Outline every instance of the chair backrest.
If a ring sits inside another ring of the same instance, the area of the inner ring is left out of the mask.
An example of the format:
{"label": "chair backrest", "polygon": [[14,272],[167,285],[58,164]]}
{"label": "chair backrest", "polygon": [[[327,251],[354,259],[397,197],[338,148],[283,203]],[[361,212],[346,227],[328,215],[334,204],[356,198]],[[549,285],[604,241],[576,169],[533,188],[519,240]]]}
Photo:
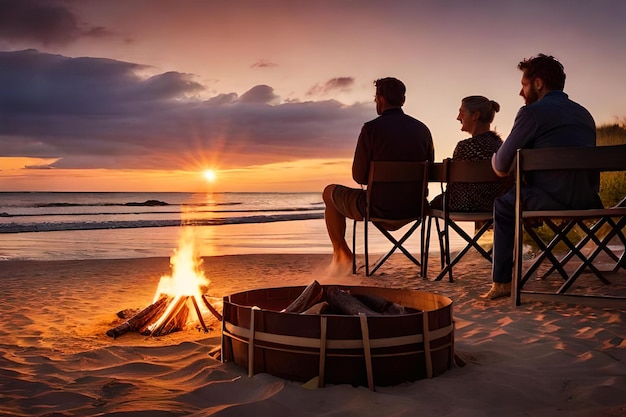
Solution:
{"label": "chair backrest", "polygon": [[443,161],[444,178],[448,186],[444,202],[444,208],[446,212],[462,206],[464,211],[469,210],[490,212],[495,198],[514,186],[514,176],[500,177],[494,172],[490,160],[471,161],[467,160],[455,160],[448,158]]}
{"label": "chair backrest", "polygon": [[609,171],[619,171],[626,170],[626,145],[611,145],[609,146],[583,147],[559,147],[524,149],[519,149],[518,152],[517,162],[518,174],[522,171],[553,170],[586,170]]}
{"label": "chair backrest", "polygon": [[367,190],[368,217],[388,219],[392,220],[422,217],[424,212],[428,177],[428,162],[400,161],[371,161],[370,166]]}
{"label": "chair backrest", "polygon": [[[525,174],[534,171],[552,171],[556,170],[567,171],[587,171],[591,176],[596,175],[600,172],[619,171],[626,171],[626,144],[618,145],[587,147],[556,147],[525,149],[518,149],[516,164],[516,183],[521,184]],[[520,187],[516,186],[516,198],[520,201]]]}
{"label": "chair backrest", "polygon": [[506,177],[501,177],[496,174],[492,168],[490,160],[471,161],[465,160],[454,160],[448,158],[443,161],[446,182],[463,183],[498,183],[504,181]]}
{"label": "chair backrest", "polygon": [[439,182],[443,183],[447,180],[445,180],[444,162],[429,162],[428,171],[428,178],[429,182]]}

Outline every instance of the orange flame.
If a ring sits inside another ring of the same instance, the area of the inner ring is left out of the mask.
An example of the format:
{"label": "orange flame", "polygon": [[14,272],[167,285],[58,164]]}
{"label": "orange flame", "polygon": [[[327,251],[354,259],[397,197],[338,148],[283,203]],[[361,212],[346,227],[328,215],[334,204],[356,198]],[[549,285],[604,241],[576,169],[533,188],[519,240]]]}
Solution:
{"label": "orange flame", "polygon": [[187,227],[183,229],[178,248],[174,252],[170,259],[170,264],[172,268],[172,275],[161,277],[153,302],[156,302],[162,295],[177,296],[195,296],[199,299],[203,292],[202,287],[208,286],[210,282],[205,276],[201,268],[202,264],[202,260],[195,251],[195,239],[192,227]]}
{"label": "orange flame", "polygon": [[163,296],[169,296],[175,299],[168,306],[166,310],[157,321],[150,326],[150,330],[158,329],[171,314],[178,304],[181,297],[194,297],[197,307],[204,310],[202,303],[198,303],[203,294],[202,287],[208,286],[210,281],[205,276],[201,268],[202,264],[202,260],[195,251],[195,239],[192,227],[186,227],[183,230],[178,247],[170,258],[170,264],[172,268],[172,276],[161,276],[154,298],[153,303],[160,299]]}

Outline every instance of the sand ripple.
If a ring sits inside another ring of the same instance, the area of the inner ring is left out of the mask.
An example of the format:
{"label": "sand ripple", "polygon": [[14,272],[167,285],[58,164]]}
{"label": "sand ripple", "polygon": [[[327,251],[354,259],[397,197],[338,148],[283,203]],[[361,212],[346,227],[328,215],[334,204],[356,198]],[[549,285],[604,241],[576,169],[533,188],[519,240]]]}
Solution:
{"label": "sand ripple", "polygon": [[113,340],[104,334],[116,321],[115,313],[126,308],[139,308],[150,303],[160,276],[169,272],[168,259],[47,262],[2,262],[0,272],[1,293],[0,314],[0,416],[131,416],[162,417],[193,416],[348,416],[363,417],[431,415],[445,416],[528,416],[609,417],[626,416],[626,311],[533,302],[516,308],[508,300],[484,301],[478,297],[489,285],[489,265],[475,259],[459,265],[455,283],[425,281],[415,275],[414,265],[395,260],[376,277],[328,277],[323,273],[328,256],[304,255],[260,255],[244,257],[223,257],[206,260],[204,266],[212,282],[209,291],[215,301],[224,295],[253,288],[309,284],[314,278],[325,284],[339,279],[353,284],[411,288],[441,293],[454,299],[456,351],[466,366],[449,370],[436,378],[376,389],[338,385],[315,390],[262,373],[249,378],[246,371],[232,364],[223,364],[207,354],[220,344],[219,324],[213,319],[210,333],[191,330],[157,338],[129,334]]}

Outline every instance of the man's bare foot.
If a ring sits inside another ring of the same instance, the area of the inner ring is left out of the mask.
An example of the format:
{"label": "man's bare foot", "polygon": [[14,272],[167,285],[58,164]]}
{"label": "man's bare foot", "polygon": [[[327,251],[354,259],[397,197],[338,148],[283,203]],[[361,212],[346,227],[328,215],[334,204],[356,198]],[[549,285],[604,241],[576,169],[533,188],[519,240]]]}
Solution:
{"label": "man's bare foot", "polygon": [[352,253],[338,252],[333,255],[333,259],[330,265],[327,267],[326,272],[327,274],[335,276],[344,276],[351,275],[353,271],[352,268]]}
{"label": "man's bare foot", "polygon": [[348,265],[352,266],[353,255],[351,251],[338,251],[333,254],[333,258],[332,262],[333,264]]}
{"label": "man's bare foot", "polygon": [[509,297],[511,294],[511,283],[506,283],[492,282],[492,286],[488,292],[479,297],[492,300],[504,297]]}
{"label": "man's bare foot", "polygon": [[347,264],[341,263],[331,262],[326,269],[326,275],[333,277],[345,277],[353,275],[352,272],[352,263]]}

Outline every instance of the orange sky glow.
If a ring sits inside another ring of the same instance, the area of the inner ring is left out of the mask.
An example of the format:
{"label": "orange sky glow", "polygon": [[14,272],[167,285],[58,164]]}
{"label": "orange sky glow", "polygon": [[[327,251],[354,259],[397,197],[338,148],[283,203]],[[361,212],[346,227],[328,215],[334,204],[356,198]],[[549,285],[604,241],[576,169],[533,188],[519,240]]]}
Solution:
{"label": "orange sky glow", "polygon": [[27,165],[47,163],[46,160],[27,158],[0,158],[4,170],[0,174],[0,182],[3,191],[20,191],[29,190],[33,183],[38,185],[36,191],[70,191],[81,192],[97,190],[102,191],[136,191],[157,192],[161,191],[198,192],[246,192],[257,190],[272,192],[286,192],[315,191],[319,184],[325,184],[343,177],[346,182],[351,179],[347,176],[351,169],[351,159],[325,160],[311,159],[221,170],[216,166],[211,166],[216,176],[215,181],[208,181],[203,170],[131,170],[91,169],[87,170],[50,168],[46,169],[22,169]]}

